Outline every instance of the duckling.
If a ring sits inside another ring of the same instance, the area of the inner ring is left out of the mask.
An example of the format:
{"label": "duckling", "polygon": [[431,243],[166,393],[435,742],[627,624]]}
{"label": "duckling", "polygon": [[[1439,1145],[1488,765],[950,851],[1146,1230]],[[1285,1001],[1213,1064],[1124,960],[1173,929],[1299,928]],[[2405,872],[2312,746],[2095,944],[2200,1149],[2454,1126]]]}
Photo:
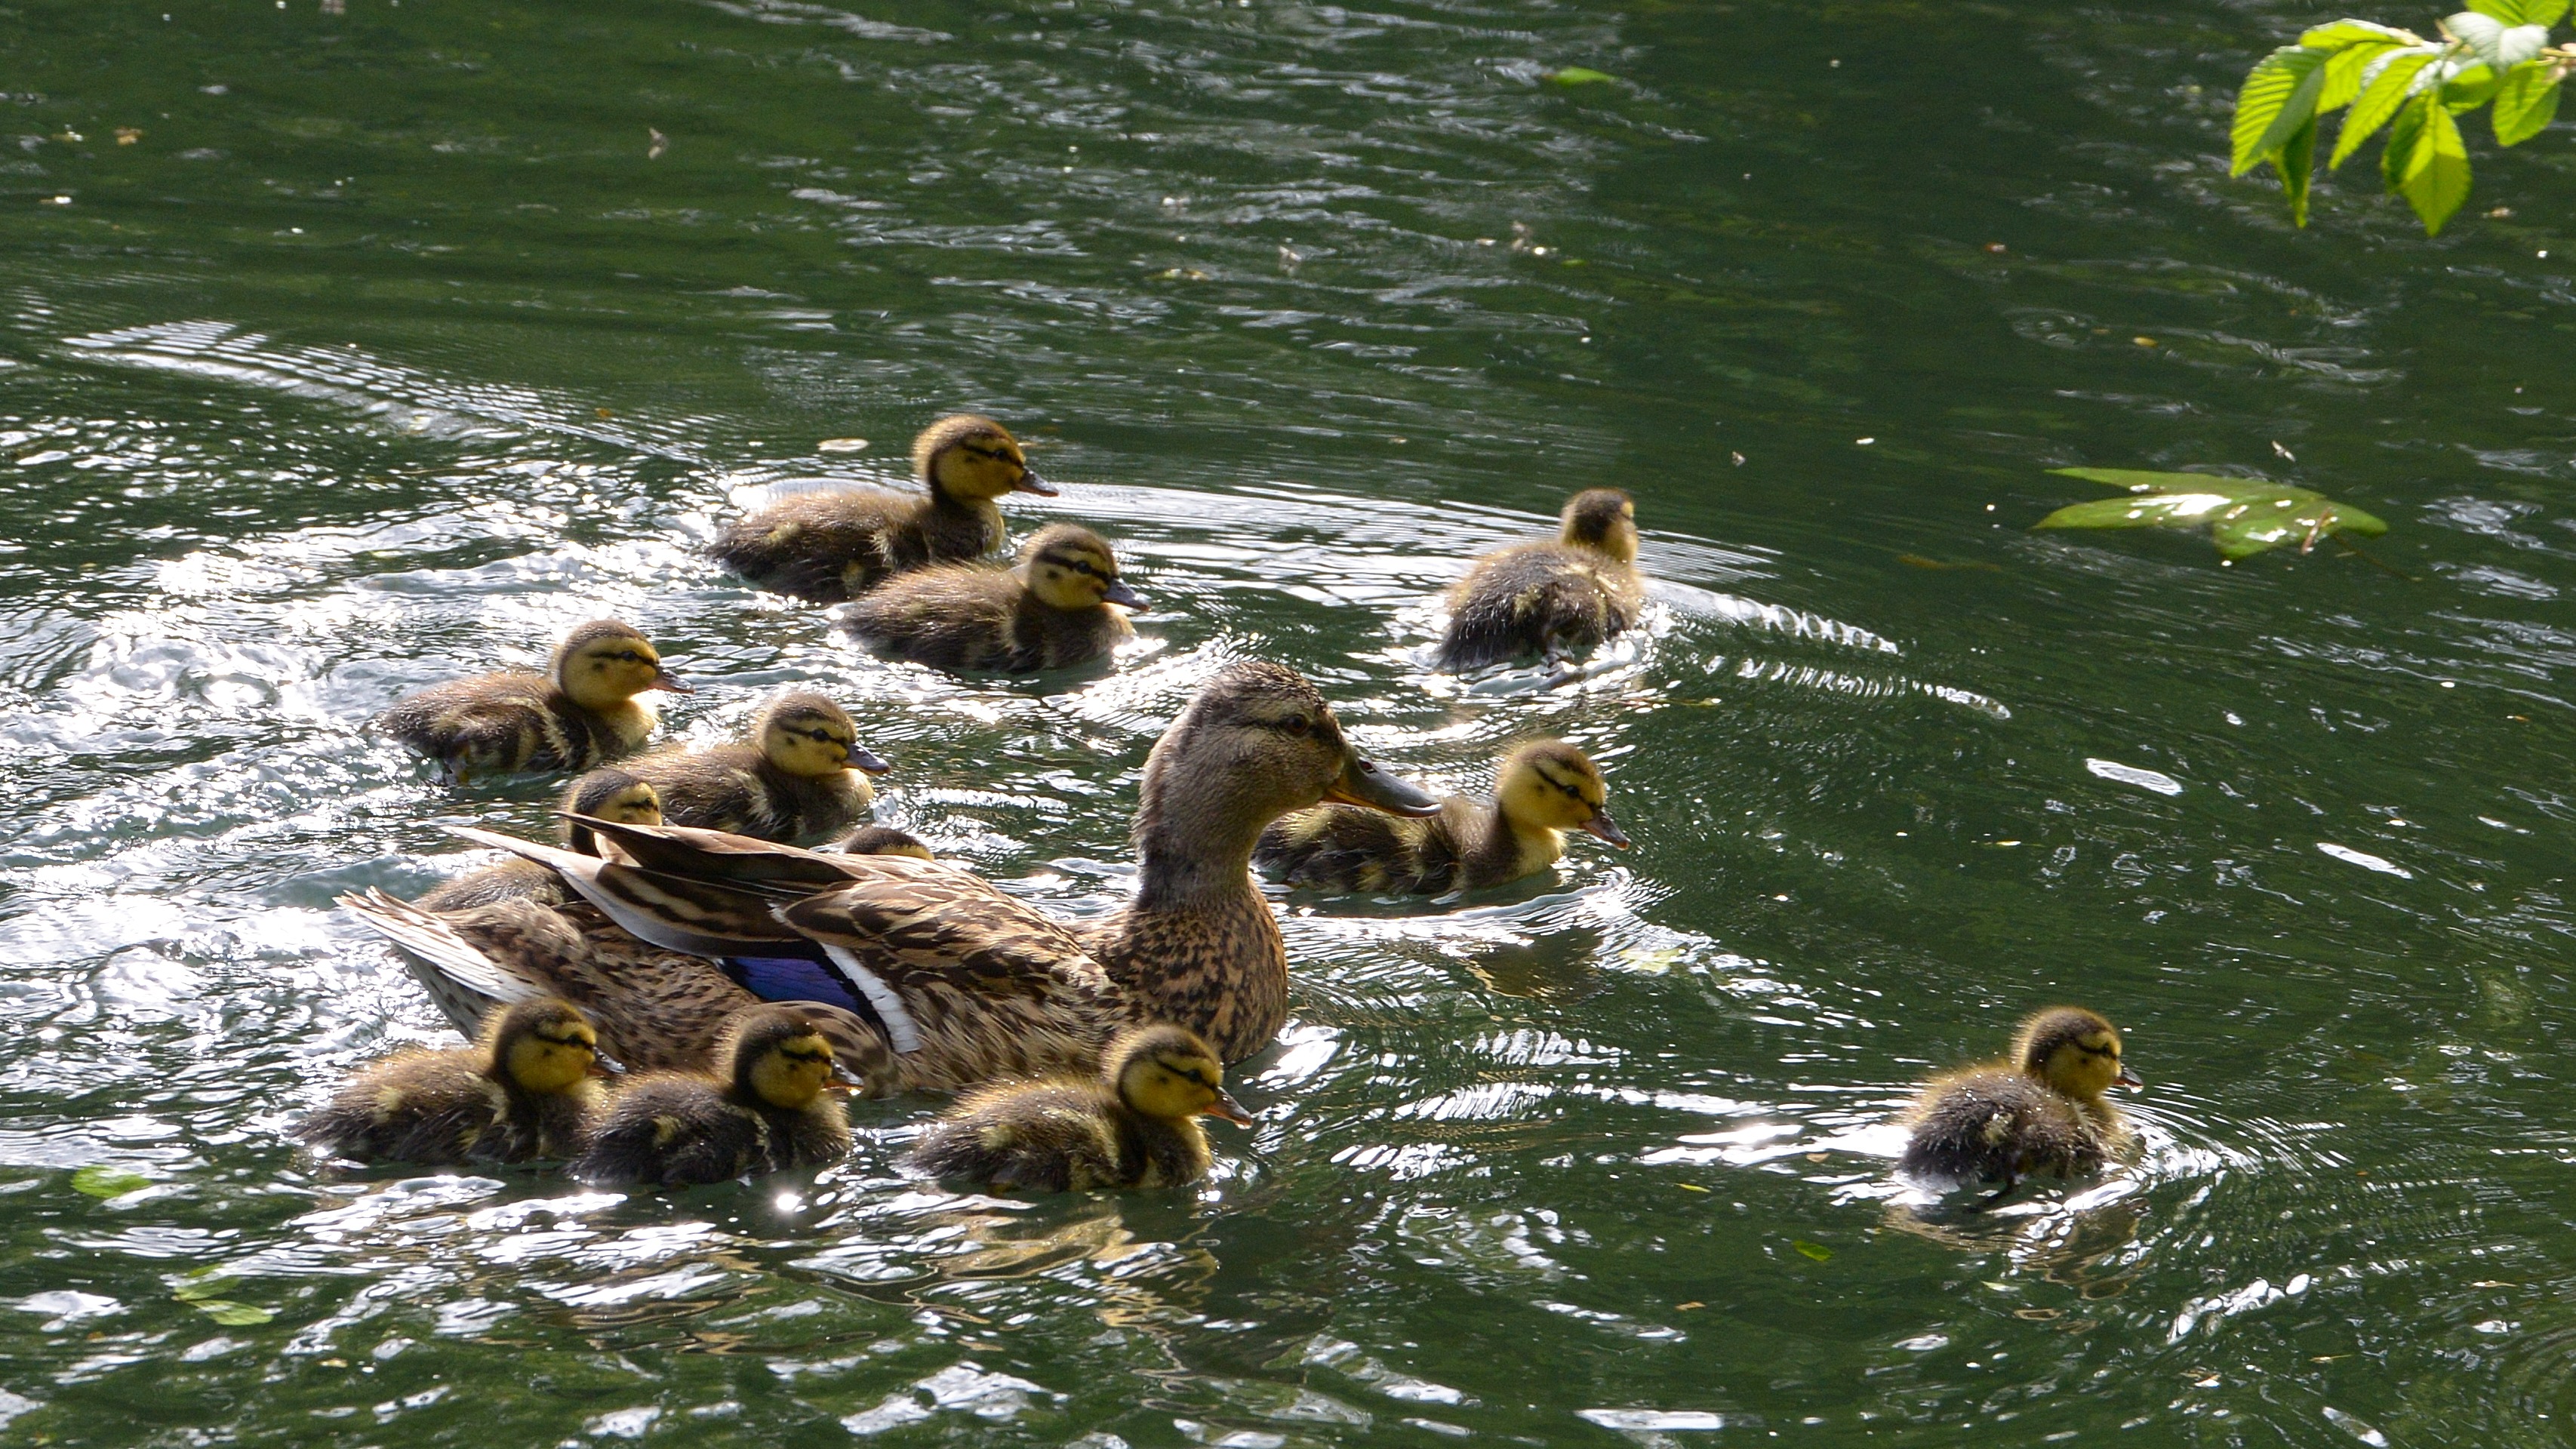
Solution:
{"label": "duckling", "polygon": [[592,1026],[576,1008],[558,998],[523,1000],[486,1018],[477,1044],[467,1048],[405,1052],[365,1068],[292,1130],[301,1140],[335,1156],[442,1166],[568,1156],[583,1150],[602,1097],[593,1076],[605,1075]]}
{"label": "duckling", "polygon": [[925,861],[936,860],[930,848],[914,836],[893,827],[872,824],[859,827],[820,849],[851,855],[907,856]]}
{"label": "duckling", "polygon": [[2068,1176],[2094,1171],[2134,1139],[2120,1112],[2103,1096],[2110,1087],[2143,1085],[2122,1063],[2122,1034],[2105,1017],[2077,1007],[2052,1007],[2024,1020],[2008,1059],[1933,1078],[1904,1118],[1911,1137],[1898,1165],[1901,1173],[1956,1182],[2001,1180],[2007,1193],[2025,1174],[2042,1172]]}
{"label": "duckling", "polygon": [[[818,692],[794,691],[774,699],[753,721],[747,741],[703,750],[666,750],[625,763],[621,771],[658,791],[663,819],[673,825],[722,830],[792,845],[844,830],[864,818],[874,799],[867,775],[885,773],[892,767],[857,743],[855,725],[840,707]],[[565,808],[578,815],[582,780],[566,796]]]}
{"label": "duckling", "polygon": [[[423,909],[435,912],[457,911],[511,899],[527,899],[549,906],[561,906],[576,899],[553,870],[516,856],[466,873],[431,890],[415,903]],[[573,814],[609,819],[621,823],[654,825],[663,823],[658,795],[650,784],[614,767],[605,767],[578,778],[567,797]],[[565,837],[570,848],[590,856],[600,853],[591,828],[567,820]]]}
{"label": "duckling", "polygon": [[1580,829],[1622,850],[1631,843],[1602,806],[1607,791],[1596,765],[1580,750],[1558,740],[1541,740],[1515,749],[1499,766],[1496,799],[1490,803],[1454,795],[1443,799],[1438,816],[1404,819],[1373,810],[1328,804],[1292,813],[1267,826],[1256,845],[1255,862],[1277,869],[1290,884],[1341,891],[1430,895],[1500,884],[1545,870],[1563,855],[1563,829]]}
{"label": "duckling", "polygon": [[461,783],[472,773],[583,770],[630,753],[642,745],[657,723],[656,713],[636,697],[648,691],[694,692],[662,666],[657,650],[637,631],[621,621],[602,619],[578,626],[556,648],[546,675],[510,670],[438,686],[403,697],[372,723],[413,750],[439,762],[448,779]]}
{"label": "duckling", "polygon": [[1559,538],[1521,543],[1485,555],[1449,594],[1450,622],[1437,656],[1440,669],[1460,672],[1537,654],[1555,658],[1576,649],[1587,648],[1635,625],[1642,610],[1643,584],[1634,563],[1639,546],[1632,499],[1620,490],[1604,488],[1579,492],[1563,507]]}
{"label": "duckling", "polygon": [[901,575],[847,606],[841,622],[864,643],[894,657],[949,670],[1023,673],[1091,662],[1134,634],[1124,610],[1144,607],[1145,599],[1121,580],[1111,547],[1088,528],[1063,522],[1041,529],[1024,544],[1011,570],[964,563],[926,568]]}
{"label": "duckling", "polygon": [[765,1005],[738,1013],[716,1051],[726,1073],[668,1072],[638,1077],[615,1098],[596,1126],[588,1148],[568,1169],[575,1178],[592,1183],[676,1186],[720,1182],[750,1173],[787,1170],[825,1163],[846,1155],[853,1144],[844,1109],[826,1090],[835,1075],[832,1047],[799,1010]]}
{"label": "duckling", "polygon": [[913,449],[914,468],[929,494],[919,498],[878,490],[831,490],[793,495],[732,523],[709,549],[717,561],[760,588],[817,603],[839,603],[858,596],[896,573],[934,563],[977,558],[1002,546],[1007,533],[995,500],[1014,491],[1052,496],[1058,491],[1028,467],[1021,447],[1004,426],[986,417],[962,414],[941,418],[917,436]]}
{"label": "duckling", "polygon": [[1254,1119],[1222,1088],[1223,1068],[1202,1038],[1179,1026],[1156,1024],[1129,1030],[1109,1044],[1097,1078],[1066,1077],[986,1087],[965,1097],[925,1133],[908,1158],[910,1165],[929,1176],[970,1181],[989,1188],[1045,1191],[1171,1187],[1196,1182],[1207,1174],[1211,1155],[1197,1117],[1210,1114],[1249,1127]]}

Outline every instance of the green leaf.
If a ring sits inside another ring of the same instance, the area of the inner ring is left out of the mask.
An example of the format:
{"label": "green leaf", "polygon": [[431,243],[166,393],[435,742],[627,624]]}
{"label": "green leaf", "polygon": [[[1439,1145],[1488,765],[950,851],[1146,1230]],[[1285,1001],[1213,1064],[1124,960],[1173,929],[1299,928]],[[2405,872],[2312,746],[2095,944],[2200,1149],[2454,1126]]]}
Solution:
{"label": "green leaf", "polygon": [[[2467,0],[2470,11],[2508,26],[2531,24],[2546,27],[2552,25],[2566,12],[2568,0]],[[2460,17],[2452,16],[2445,23],[2456,22]]]}
{"label": "green leaf", "polygon": [[2547,27],[2553,26],[2567,14],[2570,0],[2523,0],[2521,19],[2522,23]]}
{"label": "green leaf", "polygon": [[2403,43],[2381,42],[2354,43],[2329,56],[2325,82],[2316,107],[2320,115],[2350,105],[2360,93],[2365,76],[2376,61],[2404,47]]}
{"label": "green leaf", "polygon": [[1834,1255],[1830,1249],[1819,1243],[1802,1239],[1793,1241],[1791,1246],[1799,1253],[1815,1261],[1821,1262],[1830,1261]]}
{"label": "green leaf", "polygon": [[232,1287],[238,1280],[230,1274],[215,1269],[205,1269],[189,1274],[173,1292],[175,1298],[183,1302],[192,1302],[212,1298]]}
{"label": "green leaf", "polygon": [[2490,100],[2501,86],[2501,78],[2495,70],[2483,62],[2474,62],[2451,70],[2441,85],[2441,96],[2444,104],[2454,115],[2474,109]]}
{"label": "green leaf", "polygon": [[2435,235],[2466,200],[2472,181],[2463,137],[2450,110],[2431,103],[2428,96],[2422,130],[2395,185],[2424,222],[2428,236]]}
{"label": "green leaf", "polygon": [[2234,562],[2288,542],[2297,542],[2304,554],[2321,538],[2339,531],[2375,536],[2386,532],[2386,523],[2363,511],[2338,504],[2306,490],[2289,489],[2279,499],[2236,504],[2211,523],[2212,537],[2223,557]]}
{"label": "green leaf", "polygon": [[2553,122],[2559,104],[2562,75],[2552,62],[2534,61],[2517,66],[2507,74],[2495,98],[2492,119],[2498,144],[2510,147],[2539,134]]}
{"label": "green leaf", "polygon": [[2400,191],[2403,178],[2423,138],[2427,116],[2436,109],[2431,92],[2427,92],[2406,104],[2392,121],[2381,161],[2383,180],[2392,193]]}
{"label": "green leaf", "polygon": [[2079,468],[2051,470],[2130,490],[2130,496],[2068,505],[2042,519],[2035,528],[2182,528],[2206,526],[2223,557],[2233,561],[2294,541],[2305,551],[2321,538],[2335,533],[2384,534],[2388,525],[2374,515],[2306,489],[2267,481],[2133,470]]}
{"label": "green leaf", "polygon": [[2275,153],[2314,115],[2317,100],[2324,87],[2326,54],[2295,45],[2276,50],[2253,67],[2239,93],[2231,130],[2233,157],[2231,174],[2240,176]]}
{"label": "green leaf", "polygon": [[226,1326],[252,1326],[272,1321],[276,1315],[272,1309],[226,1300],[194,1300],[194,1305],[217,1323]]}
{"label": "green leaf", "polygon": [[1568,66],[1546,73],[1544,79],[1561,86],[1573,86],[1614,82],[1615,77],[1602,71],[1578,66]]}
{"label": "green leaf", "polygon": [[2423,70],[2439,51],[2427,47],[2390,53],[2377,65],[2376,74],[2364,74],[2361,93],[2343,122],[2328,166],[2337,168],[2365,142],[2399,113]]}
{"label": "green leaf", "polygon": [[79,1168],[73,1175],[71,1184],[77,1192],[102,1199],[114,1198],[152,1186],[154,1180],[136,1173],[103,1165],[95,1164]]}
{"label": "green leaf", "polygon": [[2300,34],[2299,43],[2303,47],[2333,51],[2362,42],[2377,41],[2395,44],[2423,44],[2422,39],[2408,31],[2374,22],[2355,19],[2346,19],[2314,27]]}
{"label": "green leaf", "polygon": [[2318,128],[2317,116],[2313,115],[2272,158],[2272,163],[2281,180],[2292,214],[2295,226],[2304,228],[2308,222],[2310,191]]}
{"label": "green leaf", "polygon": [[2233,499],[2267,496],[2286,486],[2260,479],[2252,480],[2196,473],[2081,467],[2050,469],[2052,474],[2092,481],[2138,493],[2187,491],[2216,494]]}

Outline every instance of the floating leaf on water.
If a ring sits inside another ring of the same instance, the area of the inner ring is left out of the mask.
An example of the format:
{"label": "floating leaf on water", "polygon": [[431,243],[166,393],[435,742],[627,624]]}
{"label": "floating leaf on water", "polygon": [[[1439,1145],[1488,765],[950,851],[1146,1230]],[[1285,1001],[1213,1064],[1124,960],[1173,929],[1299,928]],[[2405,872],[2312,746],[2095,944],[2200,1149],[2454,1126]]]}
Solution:
{"label": "floating leaf on water", "polygon": [[275,1312],[266,1308],[227,1300],[204,1299],[193,1301],[195,1307],[219,1324],[226,1326],[252,1326],[273,1321]]}
{"label": "floating leaf on water", "polygon": [[72,1185],[77,1192],[102,1199],[113,1198],[153,1186],[153,1179],[133,1172],[103,1165],[92,1164],[79,1169],[73,1174]]}
{"label": "floating leaf on water", "polygon": [[815,445],[817,452],[827,454],[844,454],[864,451],[869,445],[869,439],[854,437],[843,437],[822,440]]}
{"label": "floating leaf on water", "polygon": [[1567,66],[1545,74],[1544,78],[1557,85],[1572,86],[1608,83],[1616,80],[1612,75],[1598,70],[1577,66]]}
{"label": "floating leaf on water", "polygon": [[1632,947],[1625,953],[1624,960],[1626,965],[1635,970],[1658,974],[1668,973],[1683,957],[1684,953],[1679,947]]}
{"label": "floating leaf on water", "polygon": [[238,1280],[232,1275],[217,1269],[204,1269],[187,1275],[173,1292],[173,1296],[183,1302],[194,1302],[213,1298],[232,1287]]}
{"label": "floating leaf on water", "polygon": [[2050,471],[2127,490],[2129,496],[2070,505],[2053,512],[2033,526],[2040,529],[2080,528],[2207,527],[2221,555],[2231,563],[2296,540],[2304,554],[2321,538],[2340,533],[2374,536],[2388,531],[2385,522],[2364,511],[2306,489],[2271,482],[2195,474],[2095,468],[2061,468]]}
{"label": "floating leaf on water", "polygon": [[1815,1261],[1822,1262],[1831,1260],[1834,1255],[1830,1249],[1819,1243],[1802,1239],[1793,1241],[1791,1246],[1799,1253]]}

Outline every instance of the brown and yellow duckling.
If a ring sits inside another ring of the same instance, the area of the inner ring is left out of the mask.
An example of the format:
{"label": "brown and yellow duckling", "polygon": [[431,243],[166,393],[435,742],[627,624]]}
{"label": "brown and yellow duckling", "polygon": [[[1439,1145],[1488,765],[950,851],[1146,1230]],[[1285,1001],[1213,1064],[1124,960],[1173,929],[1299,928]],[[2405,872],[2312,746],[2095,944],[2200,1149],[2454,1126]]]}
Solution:
{"label": "brown and yellow duckling", "polygon": [[[556,907],[576,899],[553,869],[513,856],[500,862],[469,871],[430,890],[415,903],[423,909],[438,912],[462,910],[509,899],[527,899]],[[659,825],[662,821],[658,794],[650,784],[614,767],[603,767],[579,778],[567,796],[572,813],[628,824]],[[564,832],[568,847],[586,854],[599,854],[592,829],[567,819]]]}
{"label": "brown and yellow duckling", "polygon": [[888,826],[871,824],[859,827],[819,849],[853,855],[903,856],[931,862],[937,858],[927,845],[907,832]]}
{"label": "brown and yellow duckling", "polygon": [[1205,1042],[1184,1028],[1160,1023],[1127,1031],[1108,1046],[1099,1075],[990,1086],[966,1096],[925,1133],[907,1160],[923,1174],[992,1188],[1047,1192],[1166,1187],[1197,1182],[1211,1165],[1208,1142],[1196,1119],[1206,1114],[1249,1126],[1253,1119],[1223,1088],[1223,1068]]}
{"label": "brown and yellow duckling", "polygon": [[1602,488],[1579,492],[1563,508],[1559,537],[1516,544],[1483,556],[1449,594],[1450,621],[1437,653],[1443,670],[1463,671],[1541,655],[1552,661],[1600,642],[1637,624],[1643,605],[1643,583],[1635,564],[1640,542],[1631,498],[1620,490]]}
{"label": "brown and yellow duckling", "polygon": [[657,651],[636,629],[616,620],[597,620],[575,628],[556,649],[546,674],[510,670],[437,686],[404,697],[376,718],[372,726],[440,764],[448,778],[461,782],[475,773],[584,770],[631,753],[642,745],[658,722],[655,712],[637,697],[651,690],[692,691],[663,667]]}
{"label": "brown and yellow duckling", "polygon": [[1089,528],[1060,522],[1039,530],[1022,546],[1016,566],[1008,570],[973,564],[953,564],[915,570],[890,580],[848,606],[841,619],[856,637],[882,653],[945,670],[1020,673],[1061,668],[1097,660],[1134,634],[1124,611],[1145,606],[1143,598],[1122,581],[1112,548]]}
{"label": "brown and yellow duckling", "polygon": [[829,1093],[835,1064],[831,1046],[802,1012],[782,1006],[762,1006],[743,1012],[732,1020],[718,1051],[723,1073],[669,1072],[637,1077],[617,1095],[595,1126],[588,1149],[567,1169],[576,1179],[599,1184],[677,1186],[720,1182],[750,1174],[818,1166],[847,1155],[853,1142],[842,1104]]}
{"label": "brown and yellow duckling", "polygon": [[814,602],[837,603],[856,597],[896,574],[935,563],[976,559],[1004,545],[1006,529],[995,500],[1015,491],[1051,496],[1057,491],[1029,468],[1020,445],[1002,425],[986,417],[960,414],[939,419],[917,437],[913,449],[915,473],[928,489],[926,497],[873,489],[839,489],[792,495],[727,526],[710,551],[721,564],[760,588]]}
{"label": "brown and yellow duckling", "polygon": [[[875,795],[866,776],[888,771],[887,762],[858,744],[855,724],[839,706],[818,692],[794,691],[776,698],[755,717],[746,741],[700,750],[671,749],[626,762],[619,771],[650,786],[658,795],[663,824],[727,831],[786,844],[812,841],[847,829],[866,816]],[[577,815],[584,781],[576,781],[564,802]]]}
{"label": "brown and yellow duckling", "polygon": [[1958,1184],[2001,1181],[2006,1192],[2026,1174],[2071,1176],[2093,1171],[2128,1148],[2134,1138],[2121,1113],[2104,1096],[2114,1086],[2142,1084],[2124,1065],[2122,1034],[2105,1018],[2089,1010],[2061,1006],[2040,1011],[2023,1021],[2009,1058],[1932,1078],[1903,1120],[1911,1135],[1898,1164],[1901,1173]]}
{"label": "brown and yellow duckling", "polygon": [[534,998],[490,1014],[475,1045],[459,1049],[407,1051],[365,1068],[292,1130],[303,1141],[334,1156],[440,1166],[574,1156],[585,1148],[602,1099],[594,1077],[605,1074],[592,1027],[579,1011],[557,998]]}
{"label": "brown and yellow duckling", "polygon": [[1623,850],[1631,843],[1605,810],[1606,787],[1598,769],[1582,751],[1559,740],[1542,740],[1518,748],[1501,763],[1493,802],[1447,796],[1437,816],[1405,819],[1377,811],[1328,804],[1293,813],[1267,827],[1256,846],[1255,861],[1274,869],[1290,884],[1338,891],[1433,895],[1500,884],[1545,870],[1562,857],[1564,830],[1577,828]]}

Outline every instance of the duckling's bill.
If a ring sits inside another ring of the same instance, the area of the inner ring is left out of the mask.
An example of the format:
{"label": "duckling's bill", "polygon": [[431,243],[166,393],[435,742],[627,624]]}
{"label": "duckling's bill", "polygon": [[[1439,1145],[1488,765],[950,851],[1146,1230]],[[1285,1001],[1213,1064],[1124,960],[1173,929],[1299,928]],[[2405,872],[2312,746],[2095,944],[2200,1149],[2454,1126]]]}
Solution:
{"label": "duckling's bill", "polygon": [[1442,808],[1440,800],[1392,774],[1376,763],[1352,751],[1346,755],[1345,770],[1325,792],[1323,800],[1375,809],[1400,817],[1425,818],[1439,814]]}
{"label": "duckling's bill", "polygon": [[1218,1089],[1216,1100],[1202,1111],[1201,1115],[1216,1117],[1247,1128],[1256,1126],[1256,1119],[1240,1102],[1222,1089]]}
{"label": "duckling's bill", "polygon": [[1130,609],[1142,609],[1148,606],[1146,597],[1121,580],[1111,580],[1103,591],[1102,598],[1104,602],[1118,605]]}
{"label": "duckling's bill", "polygon": [[1022,473],[1014,490],[1049,497],[1058,496],[1060,490],[1032,470],[1024,466]]}
{"label": "duckling's bill", "polygon": [[888,774],[894,768],[887,760],[864,747],[854,742],[847,746],[846,767],[871,775]]}
{"label": "duckling's bill", "polygon": [[2123,1063],[2115,1080],[2115,1085],[2132,1088],[2142,1088],[2146,1085],[2142,1077],[2139,1076],[2130,1068]]}
{"label": "duckling's bill", "polygon": [[1632,841],[1615,822],[1606,811],[1596,810],[1590,819],[1584,822],[1580,828],[1585,832],[1619,849],[1631,849]]}

